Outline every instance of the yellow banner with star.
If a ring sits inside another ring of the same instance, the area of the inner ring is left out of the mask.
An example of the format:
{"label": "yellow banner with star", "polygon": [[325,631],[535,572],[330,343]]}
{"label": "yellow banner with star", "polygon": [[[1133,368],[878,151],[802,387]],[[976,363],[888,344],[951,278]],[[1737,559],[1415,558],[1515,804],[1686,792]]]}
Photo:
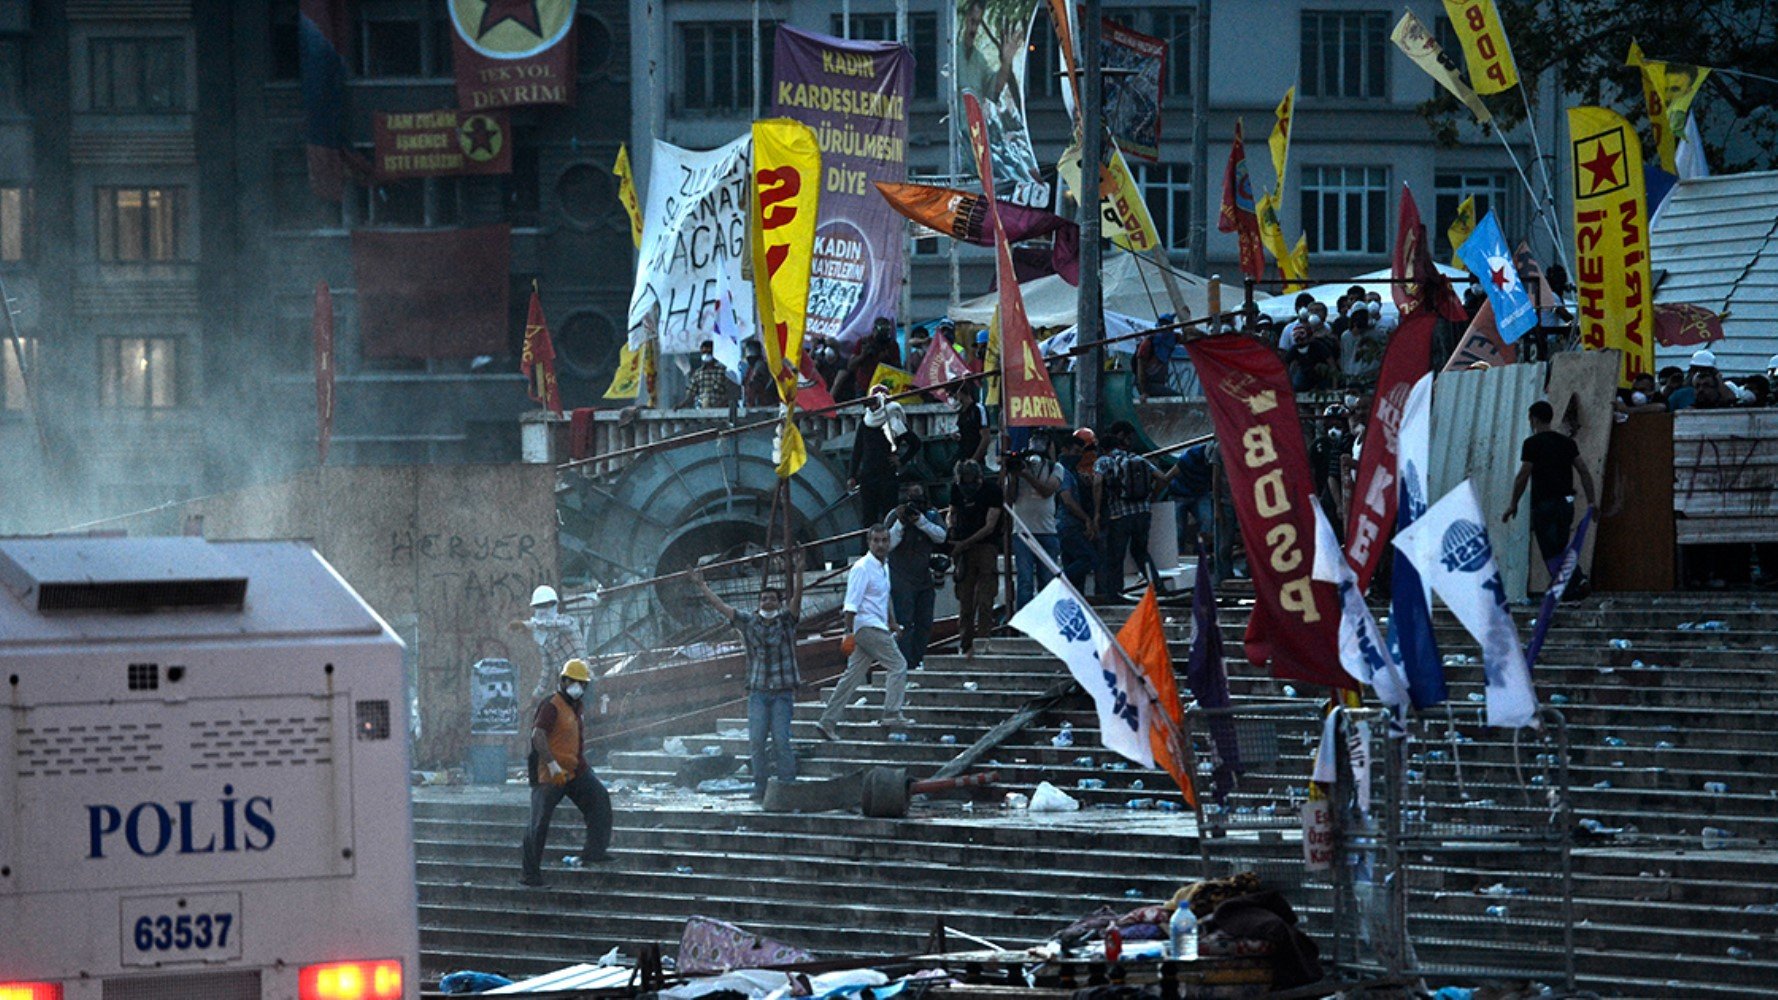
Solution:
{"label": "yellow banner with star", "polygon": [[1607,108],[1579,107],[1568,109],[1572,162],[1577,308],[1583,347],[1621,350],[1620,385],[1628,387],[1636,375],[1654,372],[1653,285],[1650,266],[1649,230],[1641,148],[1634,130],[1624,118]]}

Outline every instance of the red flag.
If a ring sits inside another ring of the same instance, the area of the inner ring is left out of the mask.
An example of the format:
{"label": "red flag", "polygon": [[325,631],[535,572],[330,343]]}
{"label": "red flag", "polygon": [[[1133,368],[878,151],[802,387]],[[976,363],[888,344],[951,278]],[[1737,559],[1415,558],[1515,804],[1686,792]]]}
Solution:
{"label": "red flag", "polygon": [[1464,322],[1467,318],[1449,280],[1437,267],[1432,257],[1425,228],[1410,190],[1404,182],[1399,205],[1397,237],[1391,261],[1391,273],[1396,282],[1391,287],[1392,296],[1404,319],[1419,309],[1429,307],[1452,322]]}
{"label": "red flag", "polygon": [[1723,339],[1724,335],[1721,324],[1721,317],[1707,308],[1690,304],[1658,304],[1654,307],[1656,340],[1661,346],[1670,347],[1696,346]]}
{"label": "red flag", "polygon": [[1002,347],[1000,360],[1005,427],[1066,426],[1066,421],[1033,336],[1020,293],[1007,237],[994,196],[994,183],[981,108],[974,94],[965,92],[964,103],[968,117],[970,136],[994,228]]}
{"label": "red flag", "polygon": [[[956,380],[971,373],[945,336],[936,335],[931,338],[926,352],[919,363],[914,375],[914,386],[923,388]],[[951,398],[949,391],[940,389],[930,393],[944,400]]]}
{"label": "red flag", "polygon": [[1240,270],[1255,281],[1263,281],[1265,266],[1255,200],[1245,161],[1243,125],[1238,118],[1235,128],[1235,137],[1225,169],[1222,202],[1218,225],[1219,232],[1237,232],[1240,248]]}
{"label": "red flag", "polygon": [[811,352],[804,351],[800,363],[796,405],[798,410],[809,413],[834,410],[838,405],[831,395],[828,387],[814,363]]}
{"label": "red flag", "polygon": [[1407,316],[1390,338],[1382,363],[1364,438],[1346,531],[1346,557],[1357,577],[1360,593],[1367,589],[1395,526],[1400,477],[1398,471],[1398,433],[1409,394],[1419,379],[1431,369],[1431,337],[1438,317],[1426,310],[1418,310]]}
{"label": "red flag", "polygon": [[317,397],[318,437],[318,464],[325,465],[329,449],[333,421],[335,378],[334,361],[334,319],[330,288],[324,280],[316,285],[312,324]]}
{"label": "red flag", "polygon": [[1152,584],[1117,634],[1116,641],[1141,671],[1152,689],[1160,709],[1172,723],[1170,727],[1160,723],[1151,708],[1148,738],[1155,762],[1172,776],[1189,805],[1196,806],[1197,802],[1192,780],[1189,746],[1182,737],[1184,714],[1165,632],[1154,589]]}
{"label": "red flag", "polygon": [[541,304],[538,289],[534,286],[529,307],[520,372],[527,378],[527,394],[531,400],[560,416],[562,408],[554,365],[555,353]]}
{"label": "red flag", "polygon": [[1218,440],[1225,442],[1224,462],[1252,572],[1256,603],[1243,641],[1249,663],[1268,664],[1273,675],[1351,690],[1359,685],[1341,668],[1337,650],[1339,606],[1334,585],[1311,580],[1316,524],[1311,504],[1315,491],[1294,395],[1279,355],[1259,341],[1243,335],[1225,334],[1188,341],[1185,346],[1200,376]]}

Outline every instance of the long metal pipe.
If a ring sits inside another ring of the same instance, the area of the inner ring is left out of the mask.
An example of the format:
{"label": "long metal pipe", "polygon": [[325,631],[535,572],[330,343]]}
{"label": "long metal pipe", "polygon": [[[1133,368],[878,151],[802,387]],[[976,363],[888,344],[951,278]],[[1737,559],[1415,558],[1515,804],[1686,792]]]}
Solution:
{"label": "long metal pipe", "polygon": [[[1081,21],[1072,34],[1078,38],[1083,72],[1080,107],[1082,154],[1077,216],[1081,234],[1081,254],[1077,306],[1078,339],[1082,345],[1096,344],[1103,336],[1101,271],[1103,266],[1101,217],[1100,172],[1104,156],[1104,132],[1102,120],[1101,7],[1099,0],[1084,0],[1079,6]],[[1076,365],[1075,392],[1075,414],[1078,425],[1095,427],[1099,423],[1104,352],[1101,346],[1091,346]]]}

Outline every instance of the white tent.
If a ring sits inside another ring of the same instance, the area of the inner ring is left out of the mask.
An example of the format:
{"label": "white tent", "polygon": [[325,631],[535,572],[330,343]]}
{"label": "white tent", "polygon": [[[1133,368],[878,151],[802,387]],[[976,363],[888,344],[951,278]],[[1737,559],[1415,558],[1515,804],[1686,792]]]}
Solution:
{"label": "white tent", "polygon": [[[1159,267],[1152,261],[1127,252],[1114,252],[1106,261],[1101,273],[1104,309],[1151,322],[1161,314],[1174,312]],[[1020,285],[1028,318],[1033,328],[1064,327],[1077,323],[1078,290],[1058,276],[1052,274]],[[1208,279],[1177,270],[1174,276],[1183,293],[1184,302],[1193,317],[1208,313]],[[990,323],[999,295],[995,292],[964,302],[951,315],[951,319],[985,325]],[[1239,308],[1245,297],[1241,287],[1222,284],[1222,307],[1225,311]],[[1256,298],[1263,298],[1265,294],[1256,292]]]}
{"label": "white tent", "polygon": [[[1313,286],[1304,290],[1317,301],[1327,305],[1331,317],[1337,300],[1353,285],[1362,286],[1366,292],[1377,291],[1382,299],[1382,319],[1392,326],[1400,320],[1393,298],[1390,269],[1385,268],[1354,277],[1349,280]],[[1296,293],[1278,295],[1257,305],[1259,312],[1281,322],[1294,318]],[[1468,271],[1438,262],[1439,271],[1453,280],[1459,295],[1471,279]]]}

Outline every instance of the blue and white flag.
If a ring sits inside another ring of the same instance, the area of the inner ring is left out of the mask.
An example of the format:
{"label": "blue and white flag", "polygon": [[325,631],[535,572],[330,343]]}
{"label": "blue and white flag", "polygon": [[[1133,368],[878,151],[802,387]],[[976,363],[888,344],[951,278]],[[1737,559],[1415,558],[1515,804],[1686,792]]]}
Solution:
{"label": "blue and white flag", "polygon": [[1575,527],[1570,542],[1558,560],[1552,560],[1548,566],[1551,582],[1542,602],[1538,618],[1525,655],[1528,668],[1534,666],[1560,598],[1578,567],[1581,553],[1594,511],[1590,506]]}
{"label": "blue and white flag", "polygon": [[1432,506],[1418,521],[1398,533],[1393,544],[1408,557],[1481,646],[1485,679],[1487,725],[1512,728],[1536,725],[1537,700],[1489,540],[1486,523],[1470,482],[1466,479]]}
{"label": "blue and white flag", "polygon": [[1535,308],[1525,286],[1521,282],[1495,213],[1489,212],[1464,243],[1457,248],[1457,254],[1481,283],[1492,305],[1498,332],[1505,342],[1512,343],[1536,326],[1537,318]]}
{"label": "blue and white flag", "polygon": [[1011,619],[1010,624],[1056,655],[1094,701],[1103,746],[1137,764],[1151,768],[1156,766],[1149,740],[1149,703],[1133,665],[1115,648],[1113,636],[1097,615],[1073,589],[1064,576],[1058,575]]}
{"label": "blue and white flag", "polygon": [[[1391,570],[1392,604],[1387,636],[1392,653],[1404,669],[1413,706],[1421,710],[1442,703],[1449,695],[1431,621],[1431,590],[1405,555],[1395,550]],[[1397,468],[1399,479],[1396,530],[1398,534],[1424,514],[1429,504],[1427,475],[1430,453],[1430,406],[1434,375],[1421,376],[1410,393],[1398,431]]]}
{"label": "blue and white flag", "polygon": [[737,385],[744,384],[745,367],[742,344],[751,334],[751,324],[737,309],[736,297],[727,270],[717,271],[716,300],[712,306],[710,329],[714,356],[731,380]]}
{"label": "blue and white flag", "polygon": [[1398,718],[1405,719],[1409,700],[1407,679],[1399,663],[1389,650],[1358,587],[1356,575],[1346,558],[1333,527],[1320,503],[1311,497],[1307,502],[1314,508],[1317,527],[1312,579],[1334,584],[1340,596],[1342,613],[1339,631],[1339,655],[1342,668],[1351,676],[1371,685],[1380,701],[1398,710]]}

